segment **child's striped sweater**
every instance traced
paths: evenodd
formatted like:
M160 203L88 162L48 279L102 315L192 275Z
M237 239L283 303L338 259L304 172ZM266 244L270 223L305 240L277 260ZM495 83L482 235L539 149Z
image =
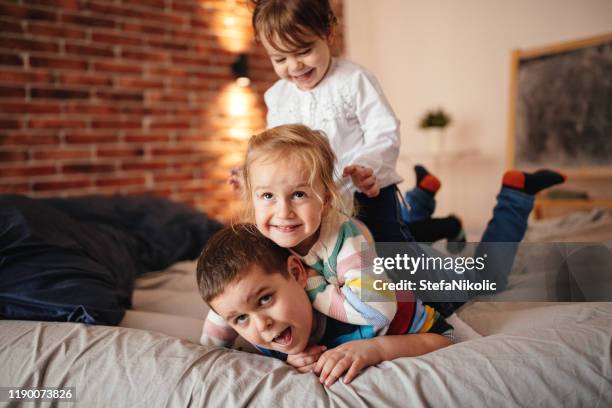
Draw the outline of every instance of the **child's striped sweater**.
M372 291L372 262L375 255L374 243L366 227L359 225L352 219L337 212L332 212L322 220L318 240L306 255L300 257L306 265L314 270L309 275L306 289L314 309L336 320L356 325L372 326L377 334L385 334L398 309L395 294L391 291ZM211 310L204 324L201 340L202 344L222 346L230 346L237 336L236 332ZM387 280L385 274L375 275L375 279Z

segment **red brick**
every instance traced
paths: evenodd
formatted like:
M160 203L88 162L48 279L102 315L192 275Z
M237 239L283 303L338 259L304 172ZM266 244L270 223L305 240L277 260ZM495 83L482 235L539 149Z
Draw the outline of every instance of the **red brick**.
M43 10L34 8L12 5L0 4L0 15L5 16L14 17L25 20L42 20L57 21L57 13L53 11Z
M124 140L129 143L140 143L161 142L168 142L170 137L166 134L139 134L129 133L124 136Z
M83 71L87 70L88 64L86 60L80 59L70 59L62 58L31 56L30 59L30 64L32 67L51 68L60 69L79 70Z
M88 90L78 90L62 88L39 88L35 87L30 90L30 94L32 98L39 98L62 99L87 99L90 95Z
M69 180L37 182L33 182L32 189L35 191L60 191L74 189L80 189L93 186L93 181L89 179L71 179Z
M4 146L26 146L49 145L56 145L60 143L59 137L56 133L50 134L39 134L12 132L4 135L0 135L0 144Z
M8 21L2 20L4 21L0 21L0 32L5 33L24 34L24 30L22 25L18 22L12 21Z
M58 160L81 159L88 159L92 157L92 152L88 150L73 150L63 149L61 150L43 150L35 151L31 153L33 158L37 160Z
M115 165L111 164L102 164L84 163L79 164L66 164L62 166L62 173L68 174L89 173L110 173L116 171Z
M22 114L29 113L52 113L56 114L61 112L61 105L55 102L38 102L34 101L30 102L13 101L11 102L0 102L0 112L9 113L18 113Z
M61 84L72 85L95 86L112 86L112 80L110 76L98 74L76 73L61 73L56 76L57 79L56 82Z
M25 98L26 94L26 89L23 87L10 86L0 85L0 98Z
M26 150L21 149L17 150L0 150L0 163L7 162L22 162L28 160L28 154Z
M116 187L120 186L143 185L145 185L146 181L144 176L140 177L125 177L105 178L96 180L95 185L101 187L105 187L112 186Z
M101 47L103 46L93 46L78 44L67 43L64 47L66 54L73 54L81 56L98 57L106 57L110 58L114 57L114 52L111 46Z
M149 89L164 88L164 84L162 80L148 80L140 78L126 77L122 77L115 79L114 83L117 88L124 89L128 88L135 89Z
M55 166L49 166L51 165L44 166L34 165L32 166L26 166L4 167L0 169L0 173L4 177L20 177L43 176L47 176L57 174L57 170Z
M30 191L30 185L27 183L4 183L0 182L0 192L4 193L21 194L26 193ZM0 178L3 173L0 168Z
M164 9L166 4L165 0L122 0L122 4L130 6L139 7L143 7L159 9Z
M95 62L93 65L93 70L105 73L113 73L136 74L142 74L142 67L137 64L126 64L106 62Z
M93 144L116 143L119 141L119 136L116 134L97 134L75 133L67 133L64 137L65 142L69 144Z
M153 176L156 183L160 182L176 182L192 180L194 178L191 172L175 172L168 174L161 174Z
M162 25L152 25L141 22L128 21L130 22L122 22L121 27L122 31L130 33L148 34L159 35L164 35L168 30Z
M194 150L190 147L155 147L151 149L152 156L179 156L190 155L194 154Z
M18 82L41 83L45 83L51 81L52 77L51 72L33 71L28 72L20 71L22 72L8 71L2 71L1 78L0 80L7 82Z
M157 51L153 52L131 49L122 48L121 53L121 57L125 59L135 59L139 61L156 62L166 62L170 60L169 53L168 51Z
M150 67L149 71L151 75L158 76L165 78L170 77L190 77L189 72L185 69L174 67Z
M172 11L183 12L181 13L186 13L193 16L199 11L199 5L197 2L187 1L176 1L176 0L171 3ZM131 0L136 1L138 0Z
M147 92L147 96L146 100L151 103L154 102L163 103L172 102L185 103L189 102L189 95L184 92L174 92L170 93L166 92L161 92L151 91Z
M28 127L34 129L69 129L82 128L86 127L86 121L80 120L57 119L53 117L51 118L39 118L35 117L28 120Z
M72 28L65 26L51 25L44 23L28 22L28 32L34 35L50 37L56 37L64 39L86 39L86 31L82 30L83 29Z
M144 98L143 92L133 92L111 91L107 91L99 90L95 92L95 98L105 101L109 100L112 101L122 101L143 102Z
M63 10L75 10L79 8L79 0L27 0L28 5L40 5L52 7L56 7L60 6Z
M178 51L189 51L189 45L184 42L174 41L163 40L159 40L151 37L148 41L148 45L153 47L171 50Z
M186 129L190 128L190 124L188 122L182 121L169 120L167 121L160 121L151 123L150 128L153 129Z
M28 51L37 51L42 52L57 53L59 50L59 44L54 42L41 41L37 40L30 40L19 38L14 38L6 37L2 39L2 46L6 48L23 50Z
M120 119L118 120L114 120L111 118L106 119L100 119L92 120L91 125L92 129L128 129L141 128L141 123L140 119L136 120L124 120Z
M102 115L115 114L121 111L118 106L105 103L81 102L73 102L69 103L66 103L64 107L64 113L74 113L84 115Z
M23 61L21 55L14 54L10 53L6 53L6 51L0 51L0 66L18 66L23 65ZM4 78L4 73L3 76Z
M144 161L142 162L137 162L121 163L121 169L127 171L133 171L137 170L141 171L146 170L160 170L169 168L168 162L164 161Z
M166 105L159 105L151 107L142 104L138 105L134 104L123 104L119 107L119 111L123 114L132 115L148 116L161 115L168 115L172 110Z
M127 157L142 157L144 154L144 150L141 146L136 148L98 148L97 153L98 157L110 158Z
M94 32L91 36L91 41L94 43L102 43L106 45L121 45L142 46L144 43L143 39L136 37L129 37L122 33L122 35L107 33Z
M7 129L19 129L22 125L22 121L19 119L12 119L0 118L0 130Z
M110 18L91 17L80 14L70 13L63 13L61 17L61 23L68 23L82 26L90 28L95 27L116 28L116 24L114 20Z

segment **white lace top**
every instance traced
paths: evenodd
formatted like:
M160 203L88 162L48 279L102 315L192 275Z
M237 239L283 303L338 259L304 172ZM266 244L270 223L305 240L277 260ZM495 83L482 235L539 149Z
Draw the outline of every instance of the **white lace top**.
M345 166L356 164L373 168L381 188L404 181L395 170L400 145L399 122L392 110L374 76L358 65L347 60L334 58L328 73L314 89L306 91L301 90L292 82L285 80L278 80L265 94L265 101L268 108L267 123L268 128L283 124L300 123L317 130L322 130L328 137L338 160L336 172L339 178ZM352 203L352 193L356 191L348 177L339 184L347 198L347 204Z

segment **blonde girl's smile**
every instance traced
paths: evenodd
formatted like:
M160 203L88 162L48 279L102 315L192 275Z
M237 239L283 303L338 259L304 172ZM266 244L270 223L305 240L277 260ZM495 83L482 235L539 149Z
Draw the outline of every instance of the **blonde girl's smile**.
M290 248L301 254L305 255L317 240L322 217L326 206L324 202L326 194L322 183L318 181L311 186L304 167L297 160L285 159L274 162L257 162L252 165L250 173L256 226L263 235L272 240L281 247Z

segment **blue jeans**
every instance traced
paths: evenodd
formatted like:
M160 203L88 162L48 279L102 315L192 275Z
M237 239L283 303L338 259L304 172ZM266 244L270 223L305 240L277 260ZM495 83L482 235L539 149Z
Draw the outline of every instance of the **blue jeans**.
M533 196L517 190L503 187L497 197L497 203L493 210L493 214L481 239L481 242L521 242L526 230L528 218L533 208L534 198ZM434 211L436 206L435 198L419 188L415 188L407 192L405 196L409 208L402 207L402 218L410 222L430 218Z
M429 270L428 274L430 279L445 280L465 279L478 280L487 279L497 283L497 290L503 290L507 283L507 277L511 270L519 243L523 238L527 228L528 218L533 208L534 196L525 193L514 189L503 187L497 197L497 203L493 210L493 214L483 234L474 256L478 257L487 254L486 267L481 271L460 275L451 270ZM409 207L403 214L404 220L417 221L430 218L435 208L436 203L434 197L419 188L415 188L404 195ZM438 311L447 316L464 303L462 302L431 303ZM425 255L431 257L438 257L447 255L428 245L422 245L421 248ZM502 244L486 244L488 243L504 243ZM468 294L469 298L476 294Z

